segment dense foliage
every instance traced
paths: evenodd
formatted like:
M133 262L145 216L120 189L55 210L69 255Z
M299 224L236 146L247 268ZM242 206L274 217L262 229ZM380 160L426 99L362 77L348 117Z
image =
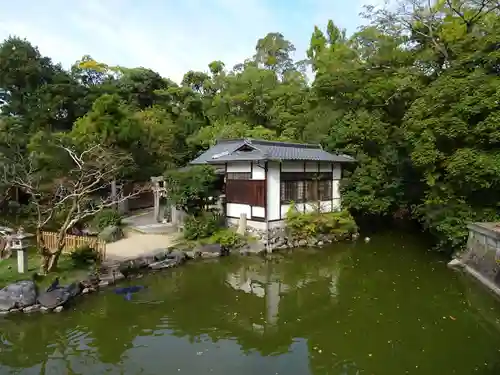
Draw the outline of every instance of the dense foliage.
M183 235L184 239L189 240L197 240L209 237L216 232L221 228L223 223L220 215L216 212L206 211L196 216L192 215L187 216L184 222Z
M168 171L166 174L165 184L168 197L174 205L183 210L190 215L198 216L208 209L209 204L212 203L213 198L219 195L217 187L217 177L213 168L209 166L194 166L183 169Z
M92 224L94 228L100 231L107 227L112 226L120 226L122 223L122 216L116 209L108 208L109 209L104 209L96 214L92 220Z
M319 211L314 211L305 213L297 211L293 205L292 205L287 213L285 220L287 228L294 239L303 239L316 238L321 235L332 236L337 240L352 238L353 235L357 234L358 229L355 221L348 211L343 211L323 213Z
M324 29L314 26L306 59L297 63L292 60L293 44L278 33L271 33L257 41L255 54L231 69L219 61L211 62L206 72L188 71L179 85L148 69L111 67L85 56L67 72L42 54L27 41L12 36L0 45L1 153L24 152L34 140L62 132L84 148L96 143L130 155L135 164L121 173L136 180L147 180L150 176L183 165L220 137L248 137L321 143L328 150L338 150L355 156L359 162L356 169L347 174L343 187L343 204L355 215L404 218L416 221L433 234L442 248L453 248L463 243L468 221L499 219L500 173L500 27L498 0L398 0L388 8L368 8L366 25L350 36L330 21ZM198 194L197 190L178 195L184 203ZM307 66L314 72L314 80L310 80L303 70Z

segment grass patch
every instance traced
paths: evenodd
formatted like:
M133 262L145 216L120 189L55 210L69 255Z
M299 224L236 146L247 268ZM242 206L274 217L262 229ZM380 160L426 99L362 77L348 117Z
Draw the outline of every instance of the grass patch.
M22 275L17 272L17 256L15 251L10 259L0 261L0 288L16 281L31 279L33 274L34 273L39 271L40 261L40 256L37 254L35 249L30 249L28 252L28 271ZM55 277L59 277L61 284L70 284L71 282L78 281L85 279L89 272L89 267L76 267L73 260L69 254L62 254L58 263L58 270L45 276L40 276L38 282L40 286L48 286L53 281Z

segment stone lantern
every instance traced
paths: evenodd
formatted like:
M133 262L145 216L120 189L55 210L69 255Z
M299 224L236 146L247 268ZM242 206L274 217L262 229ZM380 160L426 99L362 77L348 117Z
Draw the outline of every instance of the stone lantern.
M33 235L20 230L11 236L11 249L16 251L17 255L18 273L24 273L28 271L28 259L27 250L30 244L30 240Z

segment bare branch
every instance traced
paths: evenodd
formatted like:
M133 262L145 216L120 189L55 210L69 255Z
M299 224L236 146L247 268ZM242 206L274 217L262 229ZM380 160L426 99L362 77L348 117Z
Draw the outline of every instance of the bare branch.
M131 157L117 151L104 148L100 145L94 145L80 152L75 148L64 145L57 145L56 150L62 151L62 155L56 151L54 163L47 167L46 163L41 163L38 154L34 153L29 154L18 152L13 153L11 164L16 166L15 172L8 174L7 182L20 188L28 194L37 216L37 227L41 228L48 224L54 217L56 213L64 212L65 218L59 232L63 233L76 223L87 217L95 214L106 207L111 207L141 192L139 190L119 197L113 197L101 198L98 204L96 198L109 188L113 180L119 177L122 168L132 162Z

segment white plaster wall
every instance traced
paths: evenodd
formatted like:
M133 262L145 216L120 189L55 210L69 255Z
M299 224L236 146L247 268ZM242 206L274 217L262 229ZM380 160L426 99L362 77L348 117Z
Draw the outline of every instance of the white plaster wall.
M304 172L304 162L298 161L285 161L282 163L281 170L283 172ZM305 172L318 172L318 162L305 162ZM332 172L332 163L323 162L319 164L319 172ZM337 179L341 177L339 173L340 169L340 164L334 164L334 176L335 176L337 172L338 177L337 177L333 177Z
M263 207L256 206L252 206L252 217L264 218L265 216L265 208Z
M276 220L280 219L280 167L279 163L273 162L269 162L268 165L267 180L266 184L267 192L267 203L268 219L269 221Z
M332 211L337 211L341 210L341 199L339 198L337 199L333 199L333 202Z
M306 202L303 204L306 213L316 211L320 208L320 206L319 202Z
M284 172L303 172L304 170L304 164L305 163L301 162L286 161L282 163L281 167L281 171Z
M341 179L341 164L337 163L335 165L334 163L333 174L333 178L334 180L338 180Z
M341 197L340 194L340 180L333 180L332 185L332 195L333 199L338 199Z
M252 179L255 180L265 180L266 176L264 167L257 164L258 163L253 163L252 168Z
M320 163L320 172L332 172L332 163Z
M332 201L321 201L319 205L320 207L320 212L332 212Z
M266 223L262 221L247 220L247 227L260 230L266 230ZM281 228L285 227L285 221L283 220L276 220L278 221L273 221L268 223L269 227L269 229L277 228ZM229 217L226 219L227 225L237 226L239 221L239 219L235 218L229 218Z
M277 220L275 221L269 222L269 229L280 228L281 228L285 227L285 223L286 224L284 220Z
M318 162L306 162L305 167L305 171L308 172L318 172Z
M242 204L230 203L225 204L227 205L226 210L227 210L226 215L229 216L234 217L239 219L239 218L242 213L246 213L246 215L247 219L251 219L251 207L250 205Z
M336 211L340 209L340 198L333 198L333 205L331 200L326 201L305 203L296 203L295 206L298 212L311 212L320 208L321 212L329 212ZM290 205L281 205L282 218L285 219Z
M282 206L281 204L281 214L282 219L286 219L286 215L291 205L287 204L283 204ZM305 208L303 203L295 203L294 205L298 212L304 212L304 210Z
M249 162L233 162L227 164L227 172L238 173L252 172L251 171L251 163Z

